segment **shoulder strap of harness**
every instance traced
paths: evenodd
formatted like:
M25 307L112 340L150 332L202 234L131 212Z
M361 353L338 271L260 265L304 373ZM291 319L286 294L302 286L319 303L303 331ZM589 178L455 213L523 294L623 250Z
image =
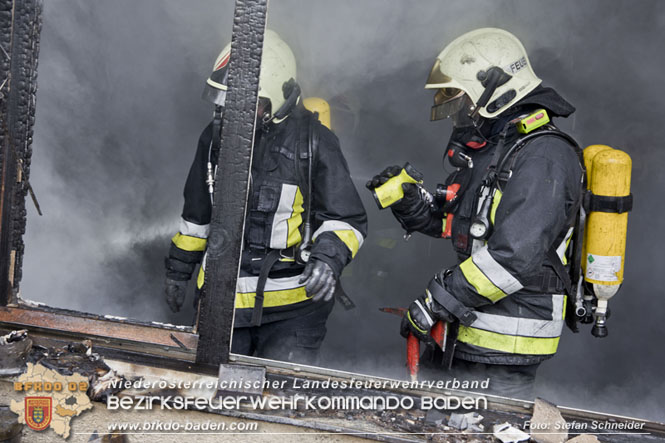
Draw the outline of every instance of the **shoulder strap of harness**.
M577 317L575 311L577 299L582 297L582 287L581 260L586 214L583 203L583 199L586 194L587 185L586 180L586 171L582 149L574 138L558 129L553 125L548 125L543 128L518 139L514 143L502 156L497 167L497 181L494 186L498 186L500 181L507 182L511 175L518 152L534 139L546 136L553 136L561 138L566 141L577 154L582 173L578 198L566 224L567 227L573 226L575 231L569 270L564 266L556 251L558 237L548 250L546 255L554 271L563 284L567 295L566 318L566 324L574 332L578 332L577 323Z
M313 158L317 151L318 145L318 136L314 128L316 115L312 115L311 118L307 118L307 123L300 123L297 146L297 152L295 158L295 164L299 185L304 190L305 218L301 245L291 254L283 254L286 256L295 256L296 260L303 262L303 255L311 243L311 214L312 192L312 180ZM264 259L261 268L256 290L255 303L252 313L252 318L251 322L253 326L261 326L265 286L270 272L272 268L282 255L283 251L279 250L272 250ZM300 161L307 159L307 176L306 181L301 175L301 166ZM307 143L307 151L302 151L302 145ZM307 137L303 137L303 133L304 131Z
M312 217L311 212L313 188L313 167L318 151L319 136L315 127L317 118L317 114L313 113L306 118L306 124L302 124L301 130L304 136L299 137L300 141L305 141L305 143L299 143L296 167L301 187L304 187L304 194L305 214L302 235L302 240L300 245L295 252L295 259L302 263L307 261L312 239ZM302 169L299 162L307 160L306 179L300 176ZM302 144L307 144L307 151L302 150Z

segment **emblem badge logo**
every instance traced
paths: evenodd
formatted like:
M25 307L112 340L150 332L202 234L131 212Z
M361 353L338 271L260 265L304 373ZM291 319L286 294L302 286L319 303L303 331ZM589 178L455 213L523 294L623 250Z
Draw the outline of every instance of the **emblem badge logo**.
M32 429L36 431L41 431L47 429L51 421L52 415L52 397L25 397L25 420L27 425Z

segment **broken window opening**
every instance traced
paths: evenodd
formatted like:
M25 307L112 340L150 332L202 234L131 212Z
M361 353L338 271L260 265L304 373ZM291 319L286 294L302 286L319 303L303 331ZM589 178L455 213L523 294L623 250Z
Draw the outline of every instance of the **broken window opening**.
M0 231L0 329L28 328L32 333L46 337L90 338L109 348L121 351L149 353L208 365L227 361L234 302L225 303L222 293L234 293L240 246L245 200L251 155L259 64L261 59L261 41L265 24L266 1L239 0L236 5L233 39L234 53L230 63L230 90L225 117L227 129L223 143L243 146L243 166L239 167L231 156L227 160L235 166L227 171L222 168L216 189L235 186L237 191L231 199L218 198L218 207L224 206L225 218L219 217L219 209L214 209L209 251L209 263L224 262L223 266L214 266L206 275L209 291L200 304L197 324L193 327L141 321L115 316L106 316L47 306L21 299L19 289L22 273L23 244L26 222L26 199L29 189L28 181L35 108L37 65L43 6L39 1L18 2L4 1L0 6L12 16L12 27L3 27L2 42L11 42L11 50L0 62L1 72L8 80L2 84L2 121L6 123L2 136L0 212L3 216ZM228 216L233 209L237 214L235 218ZM238 127L236 132L229 128Z

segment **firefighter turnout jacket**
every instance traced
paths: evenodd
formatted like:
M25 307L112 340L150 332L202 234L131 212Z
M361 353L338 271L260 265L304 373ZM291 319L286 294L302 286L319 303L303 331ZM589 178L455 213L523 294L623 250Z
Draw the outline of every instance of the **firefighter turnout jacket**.
M454 297L452 305L461 304L475 314L475 319L468 325L460 324L455 358L481 363L522 365L539 363L555 354L564 323L566 301L564 284L557 276L548 258L548 252L555 249L558 260L567 266L575 216L581 196L582 169L578 154L571 144L563 138L545 133L529 141L507 162L510 167L499 179L499 187L490 191L494 193L490 215L491 229L486 241L474 239L470 234L470 227L488 192L481 184L494 153L498 134L506 122L520 114L544 107L554 116L566 116L575 110L552 90L541 88L535 94L545 98L506 115L500 120L487 120L493 123L489 146L471 153L474 168L459 171L457 177L450 177L449 182L468 182L454 213L451 230L453 246L461 262L445 272L444 284L448 297ZM419 224L417 230L435 237L442 237L446 220L433 212L428 222ZM514 130L508 134L507 147L521 136ZM437 300L445 307L447 300ZM458 175L471 174L463 179Z
M307 296L304 285L298 282L305 266L295 260L295 249L301 242L308 193L311 193L311 218L313 237L310 260L322 260L330 266L337 278L359 250L367 233L367 219L365 211L352 180L336 136L319 122L310 111L299 105L280 123L259 124L256 131L240 270L236 292L234 328L250 326L260 271L270 251L280 251L280 258L271 268L264 290L262 323L292 318L323 307L323 302L313 303ZM179 232L173 237L167 264L167 276L175 280L189 280L197 262L202 262L197 279L197 288L201 288L204 282L205 253L212 207L206 179L212 135L212 122L204 130L199 140L197 152L186 182L184 193L185 202ZM308 189L308 150L310 127L318 141L312 156L312 189Z

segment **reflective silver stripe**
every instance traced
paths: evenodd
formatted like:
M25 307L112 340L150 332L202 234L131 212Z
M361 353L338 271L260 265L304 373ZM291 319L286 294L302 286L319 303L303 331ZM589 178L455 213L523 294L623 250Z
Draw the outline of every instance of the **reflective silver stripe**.
M492 314L474 311L477 317L471 326L480 329L501 334L508 335L543 338L554 338L560 336L564 325L563 313L564 303L564 295L554 294L552 297L553 315L551 320L521 318Z
M472 254L472 261L480 270L495 286L508 295L518 291L524 286L491 256L486 246Z
M201 225L190 222L181 217L179 232L183 235L200 238L207 238L209 231L209 224Z
M298 188L296 185L286 184L282 184L281 192L278 206L275 212L273 220L270 243L270 248L275 249L283 249L287 247L287 243L289 232L288 225L288 221L291 217L294 209L294 204Z
M348 223L342 221L338 221L324 221L320 227L315 231L313 235L313 239L315 239L320 235L325 232L331 232L338 231L351 230L354 234L358 242L358 249L362 246L364 239L361 233L356 229Z
M268 277L264 291L276 291L300 288L304 286L304 283L299 283L300 275L292 277L280 278L273 279ZM240 277L237 281L236 292L241 293L255 293L258 282L258 277Z
M567 244L573 233L573 227L570 227L565 237L559 246L557 247L556 252L563 263L564 260L564 255L567 248Z
M483 240L472 239L472 255L475 254L486 245L487 242Z

